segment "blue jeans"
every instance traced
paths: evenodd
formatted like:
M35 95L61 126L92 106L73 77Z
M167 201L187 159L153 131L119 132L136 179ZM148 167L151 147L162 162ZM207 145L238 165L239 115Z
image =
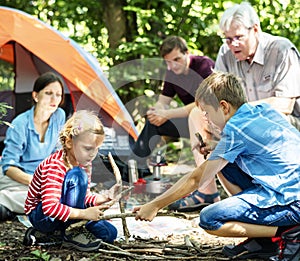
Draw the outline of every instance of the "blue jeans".
M285 206L276 206L262 209L250 204L236 196L231 196L219 202L210 205L202 209L200 213L200 221L199 226L206 230L217 230L225 223L231 221L237 221L252 224L275 226L288 226L300 224L300 202L297 201ZM251 178L247 174L242 172L235 164L230 164L222 170L222 175L232 183L239 186L244 190L255 185L251 182Z
M62 189L61 203L69 206L75 208L81 209L85 209L86 207L84 203L88 184L88 177L82 169L78 167L74 167L74 168L66 173ZM44 214L42 208L42 204L41 201L38 205L28 216L31 223L36 229L44 233L49 233L54 231L59 230L63 232L73 223L79 222L76 220L69 220L65 222L50 217ZM86 224L86 229L93 233L96 237L101 239L106 242L111 243L116 239L117 235L117 229L110 222L103 220L98 221L88 221Z

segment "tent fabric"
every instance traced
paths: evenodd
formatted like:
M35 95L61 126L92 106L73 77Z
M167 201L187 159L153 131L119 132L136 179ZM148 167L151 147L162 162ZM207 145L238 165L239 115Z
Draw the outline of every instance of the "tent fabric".
M78 96L72 94L77 92L82 93L90 99L102 110L103 110L135 140L137 137L137 131L130 115L101 69L99 63L92 55L85 51L73 40L64 36L57 30L30 15L18 10L6 7L0 7L0 59L15 64L16 68L16 93L28 92L25 87L30 85L32 91L32 80L49 68L59 73L64 80L71 95L75 111L80 105L81 100L75 98Z

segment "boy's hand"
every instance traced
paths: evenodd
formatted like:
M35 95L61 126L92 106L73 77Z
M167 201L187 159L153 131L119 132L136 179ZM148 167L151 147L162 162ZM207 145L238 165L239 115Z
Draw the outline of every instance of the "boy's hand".
M144 204L146 205L136 207L133 209L133 213L136 213L135 219L138 220L152 221L155 217L156 216L159 209L154 207L150 204Z
M199 151L203 156L204 154L204 158L206 159L208 154L215 149L215 148L218 143L218 141L212 140L208 140L210 141L205 141L203 146L203 143L201 147L200 143L195 144L192 148L192 150L196 150L195 149Z
M207 159L207 155L210 153L211 149L210 148L209 150L210 146L208 146L208 142L204 140L199 132L196 132L195 135L198 141L198 143L193 146L192 149L192 150L197 149L200 153L204 155L204 159L206 160Z

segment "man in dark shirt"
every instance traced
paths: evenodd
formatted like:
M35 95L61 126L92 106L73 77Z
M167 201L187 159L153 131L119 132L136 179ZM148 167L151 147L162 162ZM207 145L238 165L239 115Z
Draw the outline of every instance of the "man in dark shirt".
M149 171L147 164L147 159L151 154L152 151L160 141L162 136L168 136L177 138L182 137L190 138L192 147L196 145L197 141L195 137L196 128L193 123L193 118L197 120L199 126L199 119L205 121L205 115L199 118L199 113L203 113L195 105L195 94L198 87L202 80L211 74L214 63L211 59L205 56L198 56L189 54L188 48L186 42L183 38L176 36L171 36L166 38L160 48L160 53L165 61L167 66L162 93L160 94L157 103L147 111L147 121L133 148L134 157L137 161L140 176ZM196 191L183 201L175 206L170 208L181 211L193 211L199 209L205 205L220 200L217 190L216 182L211 182L204 191ZM175 108L170 108L170 104L176 94L184 104L184 106ZM197 167L203 162L203 155L198 155L198 150L193 150Z

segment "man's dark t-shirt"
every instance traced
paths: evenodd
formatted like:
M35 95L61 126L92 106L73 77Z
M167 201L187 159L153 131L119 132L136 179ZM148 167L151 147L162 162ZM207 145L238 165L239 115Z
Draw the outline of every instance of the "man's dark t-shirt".
M190 55L190 61L189 70L188 74L182 74L176 75L172 70L167 70L166 72L163 89L161 94L165 96L172 97L172 98L177 94L181 101L186 105L191 103L195 101L195 93L203 79L207 77L211 74L214 67L214 61L208 57L204 56L198 56Z

